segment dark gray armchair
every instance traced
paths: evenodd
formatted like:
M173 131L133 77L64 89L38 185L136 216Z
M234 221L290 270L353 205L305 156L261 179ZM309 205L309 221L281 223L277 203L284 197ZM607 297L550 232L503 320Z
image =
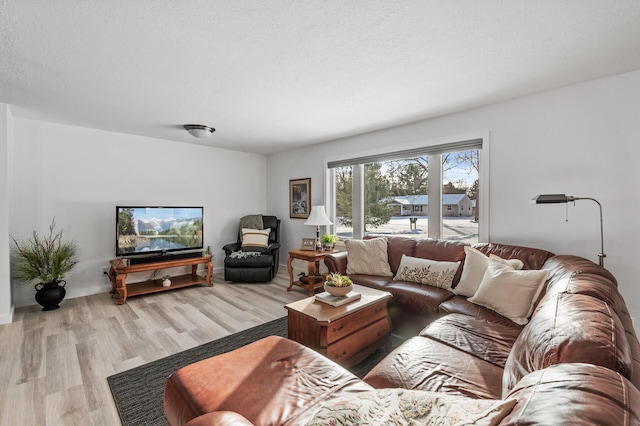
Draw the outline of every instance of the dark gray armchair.
M241 230L242 226L239 227L237 242L224 245L223 250L225 251L224 268L224 278L226 281L241 282L270 282L278 271L279 264L280 234L279 229L281 221L276 216L262 215L262 229L270 229L268 240L268 246L259 248L251 247L242 247L242 234Z

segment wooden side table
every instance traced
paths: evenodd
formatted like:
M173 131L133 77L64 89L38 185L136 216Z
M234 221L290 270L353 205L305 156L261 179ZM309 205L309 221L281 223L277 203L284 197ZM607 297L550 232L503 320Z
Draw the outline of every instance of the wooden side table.
M315 300L313 296L284 306L288 312L288 337L302 344L315 350L346 367L354 365L362 361L383 344L389 349L392 324L387 309L387 303L392 297L390 293L353 284L354 290L361 294L361 299L338 307L334 307Z
M290 279L290 284L286 291L290 291L293 287L295 285L307 288L309 296L313 296L316 288L322 287L324 283L322 279L315 283L313 280L309 280L309 283L303 283L298 280L294 280L293 273L292 260L295 259L307 261L308 271L308 277L313 277L319 275L320 267L320 261L333 252L319 252L307 250L289 250L289 258L287 264L287 268Z

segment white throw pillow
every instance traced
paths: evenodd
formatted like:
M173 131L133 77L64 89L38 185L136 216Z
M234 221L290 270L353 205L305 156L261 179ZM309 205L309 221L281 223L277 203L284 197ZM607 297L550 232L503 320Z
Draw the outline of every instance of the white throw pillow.
M514 322L521 325L527 324L534 308L534 304L537 299L548 276L548 270L532 270L518 271L499 261L490 259L489 266L475 295L467 300L473 303L486 307L508 318Z
M269 236L271 229L269 228L262 230L252 229L246 228L242 228L242 248L267 248Z
M345 244L347 252L347 275L352 274L362 274L382 276L393 276L388 260L387 247L387 240L384 238L374 238L367 240L353 240L349 239L345 240Z
M406 426L446 425L455 426L472 425L481 426L496 425L511 412L517 401L513 399L502 400L476 399L440 392L397 389L380 389L342 397L320 406L306 425L311 426L342 425L383 425Z
M475 248L465 246L465 260L460 280L458 284L453 290L456 294L467 297L473 296L477 290L489 265L489 260L494 259L500 261L516 270L522 269L524 265L522 261L518 259L503 259L493 254L489 257Z
M394 280L410 281L433 286L450 290L453 279L461 262L434 261L434 260L412 257L403 254L399 268Z

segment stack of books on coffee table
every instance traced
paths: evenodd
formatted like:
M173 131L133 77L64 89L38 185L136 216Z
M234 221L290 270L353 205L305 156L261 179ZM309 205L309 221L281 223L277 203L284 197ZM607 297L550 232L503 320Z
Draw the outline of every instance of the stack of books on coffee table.
M326 292L320 293L315 296L315 300L327 304L331 306L337 307L361 299L361 294L352 290L351 292L344 296L334 296Z

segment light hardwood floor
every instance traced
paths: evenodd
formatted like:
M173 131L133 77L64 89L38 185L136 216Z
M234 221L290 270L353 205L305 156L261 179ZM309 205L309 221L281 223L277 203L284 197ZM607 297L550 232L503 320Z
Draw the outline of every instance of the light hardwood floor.
M282 268L272 283L234 284L223 282L221 275L213 274L214 287L200 286L129 298L125 305L118 306L108 293L64 300L59 310L44 312L36 305L16 309L13 323L0 326L0 426L29 425L119 425L120 421L106 378L111 375L286 315L285 304L307 297L306 290L296 286L287 293L289 280L286 268Z

